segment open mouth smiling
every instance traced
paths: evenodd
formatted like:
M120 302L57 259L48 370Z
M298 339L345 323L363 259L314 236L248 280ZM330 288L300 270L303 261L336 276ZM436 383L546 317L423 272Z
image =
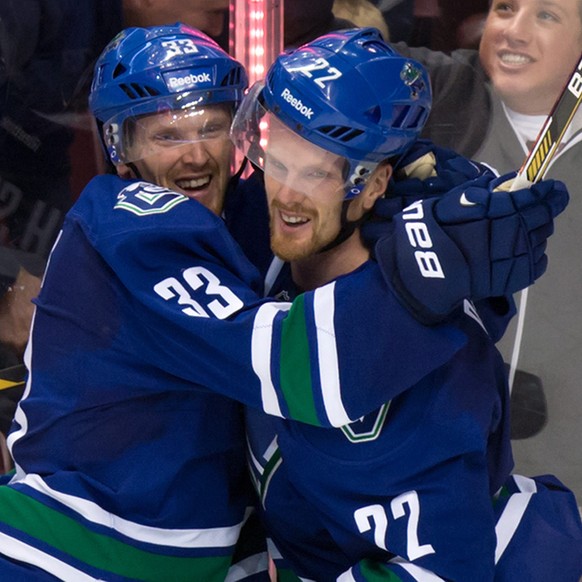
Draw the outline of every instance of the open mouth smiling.
M194 179L184 179L176 180L176 185L181 189L186 191L193 190L200 190L206 188L210 183L211 179L210 175L208 175L203 177Z
M310 219L305 217L300 216L295 214L291 214L280 211L280 216L283 223L289 226L300 226L310 221Z

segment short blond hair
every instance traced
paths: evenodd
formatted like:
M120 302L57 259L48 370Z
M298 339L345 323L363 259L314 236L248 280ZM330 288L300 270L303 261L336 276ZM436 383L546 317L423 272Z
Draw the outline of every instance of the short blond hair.
M381 11L369 0L334 0L333 9L333 13L335 17L351 21L356 27L374 27L379 29L385 40L389 41L389 29Z

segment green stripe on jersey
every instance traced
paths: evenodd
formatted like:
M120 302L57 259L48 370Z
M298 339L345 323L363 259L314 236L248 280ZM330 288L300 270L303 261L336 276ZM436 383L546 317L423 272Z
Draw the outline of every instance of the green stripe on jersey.
M311 378L310 355L307 337L307 328L305 320L305 297L302 293L295 299L291 308L283 320L282 331L281 352L282 356L280 364L281 386L285 399L289 408L290 418L296 419L319 426L313 395L313 388Z
M95 568L133 579L153 582L161 580L183 581L202 580L210 582L223 581L231 563L232 556L206 557L199 558L166 556L141 550L105 535L90 531L78 522L10 487L2 486L0 490L0 521L35 538L76 559Z
M286 569L277 569L277 582L301 582L301 579L297 576L290 570Z
M388 571L385 564L376 561L365 559L360 562L360 569L362 574L367 582L402 582L402 578L393 572Z

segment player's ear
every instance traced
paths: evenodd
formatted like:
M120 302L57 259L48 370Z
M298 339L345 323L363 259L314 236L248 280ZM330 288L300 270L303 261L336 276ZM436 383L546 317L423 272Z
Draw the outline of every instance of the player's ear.
M372 209L377 199L381 197L385 192L393 170L392 165L387 162L382 162L377 167L369 178L363 191L353 200L348 209L347 219L351 221L356 221L364 214Z
M125 164L121 163L116 165L116 170L119 177L126 179L136 179L137 177L131 167Z
M372 208L378 198L379 198L385 194L391 176L393 172L393 166L387 162L381 162L373 173L369 181L370 190L367 194L368 201L367 199L368 206L365 208L368 210Z

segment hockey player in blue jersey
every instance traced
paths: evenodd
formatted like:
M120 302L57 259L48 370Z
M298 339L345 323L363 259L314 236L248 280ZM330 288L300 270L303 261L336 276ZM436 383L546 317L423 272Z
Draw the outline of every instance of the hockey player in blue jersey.
M90 105L102 127L110 159L124 179L111 175L94 178L69 214L52 253L37 306L25 361L30 375L8 441L17 473L0 490L0 578L8 580L218 580L262 577L261 556L241 547L254 497L246 469L244 430L241 403L320 425L341 425L378 406L387 396L370 391L369 400L342 394L342 384L353 385L389 373L396 387L408 386L429 370L402 367L398 357L390 364L350 345L350 331L360 322L379 334L385 329L407 328L399 319L410 320L379 275L368 280L360 292L383 304L376 313L351 304L354 283L347 282L306 294L294 305L259 301L263 283L230 236L220 215L226 193L232 149L228 133L232 113L247 83L243 68L200 32L177 26L127 30L108 45L96 66ZM409 335L399 332L399 342L410 347L439 345L433 359L445 361L464 341L454 329L444 326ZM345 361L357 356L364 367L348 366Z
M203 34L183 26L127 30L111 42L97 63L90 106L103 125L111 159L126 177L132 172L148 182L101 175L91 182L67 218L51 257L37 305L26 357L29 379L8 440L17 469L9 485L0 487L0 580L183 580L266 579L264 552L240 548L254 537L249 511L255 501L245 468L240 405L208 389L205 368L220 370L209 344L227 347L211 328L247 303L256 304L255 274L226 231L219 217L229 176L232 149L228 136L232 114L247 84L243 68ZM238 376L244 382L244 370L228 370L233 362L226 354L221 363L225 377L216 381L229 391L238 391ZM202 323L198 334L180 338L182 323L193 328ZM253 394L260 396L258 381Z
M551 475L532 479L512 474L507 382L501 358L472 304L465 300L451 317L450 326L464 337L464 345L445 362L432 364L432 349L412 349L395 342L386 353L377 346L377 332L360 324L351 329L352 366L361 366L355 351L364 345L380 359L398 355L403 367L427 366L432 369L415 385L397 392L390 374L368 379L393 395L377 409L338 429L328 429L271 417L254 410L247 411L250 463L281 580L356 581L542 581L577 582L582 574L582 526L573 494ZM331 33L278 58L263 81L252 88L234 117L232 139L246 156L263 171L269 208L271 245L278 257L290 263L290 272L281 271L270 292L293 295L353 279L353 306L358 305L357 289L379 270L359 236L359 223L382 193L398 162L420 133L430 101L430 87L421 66L396 54L373 29ZM432 242L436 218L469 216L482 212L483 188L463 186L452 198L414 202L401 214L411 246L416 247L417 267L426 277L445 277L438 252L443 246ZM512 202L512 194L497 191L487 198L492 215ZM365 399L370 384L351 387ZM407 322L407 334L423 328L422 324ZM366 306L373 313L378 306L370 296Z
M462 348L464 335L451 325L418 329L373 269L303 295L293 305L258 301L262 283L226 230L220 214L228 182L231 146L227 138L229 120L246 84L244 70L205 36L184 26L128 30L110 44L97 64L90 106L102 125L110 158L125 179L104 175L92 181L69 215L53 251L37 307L26 359L30 375L8 442L16 463L16 475L0 491L0 577L12 580L188 580L257 579L265 572L252 561L261 557L241 549L248 510L254 501L246 478L242 410L231 398L271 413L321 425L342 425L376 408ZM359 324L378 337L377 349L387 354L394 343L388 330L396 329L399 345L411 355L415 349L431 351L431 362L405 365L400 355L379 358L365 347L353 346L350 334ZM343 386L370 385L368 395L344 393ZM392 378L390 391L374 380L386 375ZM377 305L373 313L363 300L353 304L354 293ZM564 202L564 193L557 189L549 194Z

